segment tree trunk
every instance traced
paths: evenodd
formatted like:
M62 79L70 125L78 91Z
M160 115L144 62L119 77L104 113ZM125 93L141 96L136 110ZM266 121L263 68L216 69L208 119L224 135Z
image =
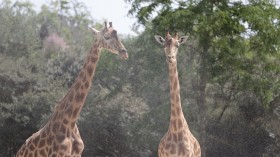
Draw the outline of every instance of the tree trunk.
M199 115L200 113L199 120L200 139L199 141L201 148L201 152L202 156L200 157L205 157L206 155L207 146L206 143L206 110L206 95L205 91L206 87L206 82L202 80L204 79L202 78L200 79L203 79L199 81L199 89L197 97L197 101L199 110ZM203 77L202 75L201 77Z
M207 112L206 99L206 87L208 79L209 78L208 75L209 74L207 70L208 65L207 62L208 62L207 57L207 52L208 48L204 48L202 52L200 54L200 60L201 58L200 66L198 74L199 75L197 83L198 83L198 88L197 101L199 112L199 124L200 138L199 142L201 147L201 157L206 157L207 143L206 145L207 139L207 134L206 129L207 123L206 118L207 120L206 110Z

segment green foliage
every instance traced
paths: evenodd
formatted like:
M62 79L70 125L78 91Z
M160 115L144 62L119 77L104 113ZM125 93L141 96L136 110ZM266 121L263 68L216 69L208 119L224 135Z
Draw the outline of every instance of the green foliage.
M41 12L37 14L32 8L32 4L28 2L17 2L13 4L9 1L5 0L0 4L0 19L1 23L0 38L0 85L0 119L1 125L0 133L1 137L0 146L0 156L14 156L17 151L27 138L44 125L48 119L55 104L64 95L66 87L71 83L81 65L80 64L83 60L84 52L91 43L91 37L87 29L87 25L91 24L89 16L84 16L84 20L78 20L86 27L77 27L73 15L69 16L63 14L65 22L61 20L59 13L52 11L49 7L44 6ZM43 44L46 39L52 33L67 35L59 38L63 40L69 37L78 36L72 40L66 40L66 44L71 43L71 47L64 47L64 49L45 49ZM85 35L85 40L81 40L81 35ZM78 10L75 15L79 15ZM73 23L66 22L72 20ZM65 75L61 76L64 71ZM76 32L78 30L79 34Z
M50 105L55 102L49 100L54 100L57 95L50 94L53 88L48 89L51 91L46 91L45 87L41 85L42 82L46 83L41 77L41 81L35 80L39 77L33 73L33 68L29 67L35 65L30 64L26 58L13 59L10 57L1 55L1 64L0 72L1 70L0 82L1 86L0 91L0 109L1 113L0 117L1 125L0 133L1 137L1 148L0 146L2 156L13 156L19 147L21 146L25 139L37 130L37 127L41 127L42 120L43 116L50 113Z
M146 25L149 31L150 27L155 35L159 32L164 32L166 28L190 34L192 40L190 46L194 48L188 54L191 60L187 66L191 66L193 73L189 74L194 91L189 91L190 95L195 94L188 99L196 99L200 116L197 116L200 122L200 140L203 150L203 156L216 156L209 145L211 139L208 137L213 136L219 140L225 141L227 137L219 137L218 132L222 129L237 127L241 130L234 122L229 123L222 120L237 114L245 115L249 112L258 117L264 117L269 116L264 113L259 115L252 111L255 107L257 111L270 109L275 110L275 102L279 96L279 45L279 23L280 19L279 14L280 9L273 3L269 1L249 1L247 5L240 1L230 1L226 0L218 1L170 1L160 0L138 1L129 0L132 6L129 13L137 18L140 24ZM271 144L273 139L267 135L271 132L263 125L258 123L250 118L250 125L261 127L254 134L261 134L262 138L259 142L265 144L254 150L247 149L239 155L234 155L234 150L223 150L225 156L231 155L235 156L246 155L249 151L252 156L260 156L268 153L264 148ZM250 142L240 141L233 148L250 147ZM248 135L251 133L241 132L238 136ZM225 146L217 141L216 145L220 147ZM249 108L245 112L241 109L244 107ZM214 132L209 132L208 128L214 129ZM246 115L242 120L249 120ZM218 128L212 123L222 126ZM269 140L264 143L263 139ZM240 152L238 148L235 152ZM218 114L212 114L217 111ZM212 119L210 122L206 119ZM237 106L236 110L232 109ZM249 125L246 121L245 125Z
M9 1L5 0L0 4L1 13L0 17L1 19L1 23L0 27L1 31L0 48L0 53L16 57L24 56L28 57L30 51L34 49L39 45L35 44L38 43L37 37L36 30L38 30L34 18L35 11L31 8L31 4L27 2L23 3L18 2L12 5ZM25 18L26 16L31 18Z
M137 17L141 24L145 24L146 30L137 37L123 37L123 42L129 53L129 60L122 60L117 56L103 51L97 67L93 84L78 123L80 132L86 146L82 156L132 156L138 157L157 156L158 143L168 128L170 111L169 96L169 84L166 61L162 47L158 45L154 39L155 34L162 35L166 28L179 30L180 34L189 34L187 45L181 45L178 55L178 66L180 81L182 105L184 109L185 115L192 132L205 145L207 156L279 156L279 114L280 95L279 86L279 9L267 1L249 1L247 5L234 1L188 1L152 0L138 1L127 0L133 5L130 13ZM76 77L92 44L93 38L87 29L87 25L94 25L101 28L102 24L95 23L84 4L76 1L53 1L51 5L44 5L39 13L34 12L32 4L27 2L14 4L6 0L0 4L0 128L0 156L13 156L25 140L45 124L53 110L54 106L63 96ZM67 46L61 48L45 48L44 43L53 34Z

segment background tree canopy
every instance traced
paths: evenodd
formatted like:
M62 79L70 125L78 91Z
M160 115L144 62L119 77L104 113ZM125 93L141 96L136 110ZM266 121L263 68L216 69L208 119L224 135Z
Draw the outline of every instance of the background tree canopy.
M131 7L129 14L137 18L138 24L144 26L145 30L136 37L122 36L124 44L129 53L130 57L127 61L121 61L118 57L104 51L99 61L92 89L80 116L78 125L85 144L83 156L110 157L156 157L158 144L168 127L170 110L168 73L163 50L154 40L154 34L163 35L166 28L179 31L181 35L188 34L189 38L187 44L180 47L178 58L178 63L181 91L182 103L186 118L192 131L198 139L203 149L203 157L276 157L280 156L280 81L280 10L274 1L263 1L251 0L247 2L223 0L218 1L196 0L187 1L153 0L125 0ZM95 21L84 4L77 1L54 1L49 6L44 5L39 13L35 11L32 4L28 2L13 2L5 0L0 3L0 140L0 156L13 157L19 148L29 136L45 124L55 105L65 94L77 75L90 48L94 37L87 30L87 25L93 25L100 28L103 26Z

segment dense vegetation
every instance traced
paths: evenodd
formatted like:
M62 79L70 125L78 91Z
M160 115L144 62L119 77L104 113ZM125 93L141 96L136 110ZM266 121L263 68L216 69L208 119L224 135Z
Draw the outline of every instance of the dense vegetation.
M122 36L123 42L129 53L129 59L125 61L120 59L116 56L104 51L98 64L93 86L80 116L78 124L85 146L83 156L110 157L157 157L157 149L159 141L166 131L169 124L169 88L167 67L163 50L153 39L154 34L163 35L165 28L176 29L182 34L189 34L188 44L181 46L178 56L178 64L180 79L182 103L186 118L192 131L198 139L203 149L203 157L280 157L280 151L280 48L280 10L273 2L252 0L246 3L225 0L215 1L202 0L194 1L146 0L126 0L131 6L130 14L138 19L140 25L145 26L145 31L136 37ZM89 13L85 5L77 1L54 1L50 6L44 5L39 12L34 11L32 4L27 2L12 3L8 0L3 0L0 4L0 137L0 156L13 157L19 148L29 136L45 124L55 105L67 91L77 74L92 43L94 37L87 30L88 25L100 26Z

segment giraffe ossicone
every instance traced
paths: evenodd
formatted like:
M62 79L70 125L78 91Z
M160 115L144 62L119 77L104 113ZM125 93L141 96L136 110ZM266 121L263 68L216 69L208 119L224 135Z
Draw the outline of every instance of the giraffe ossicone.
M52 115L45 126L28 138L19 150L15 156L17 157L81 157L84 147L84 145L81 137L76 123L80 113L90 89L95 72L96 66L100 57L101 49L107 49L111 52L118 55L123 59L127 59L128 57L127 51L119 39L117 35L117 31L113 27L111 21L108 28L107 23L105 21L105 26L102 31L98 31L92 27L91 30L95 36L95 41L94 41L90 51L85 60L84 64L77 77L75 81L64 97L60 101L56 106Z
M159 144L158 151L158 156L161 157L201 157L201 151L200 146L198 142L189 129L187 122L184 116L181 104L180 93L180 88L177 67L177 60L176 60L178 49L181 44L185 43L188 37L187 36L183 36L179 38L178 33L179 32L175 32L173 38L167 30L164 38L158 35L154 36L157 42L164 46L165 56L166 54L166 60L168 64L169 75L170 87L170 100L171 106L170 123L169 128L167 132L161 140Z

